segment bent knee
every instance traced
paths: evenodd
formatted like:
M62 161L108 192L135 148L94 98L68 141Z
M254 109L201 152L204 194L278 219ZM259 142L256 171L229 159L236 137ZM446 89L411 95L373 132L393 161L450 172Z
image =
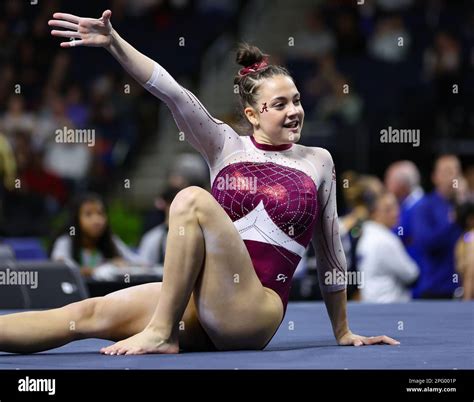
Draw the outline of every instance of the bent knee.
M177 214L182 215L192 213L196 213L198 207L203 204L201 202L207 197L211 196L209 192L202 188L197 186L191 186L185 188L179 192L177 194L172 202L170 206L170 214Z
M68 310L68 316L71 318L68 324L70 330L75 334L77 338L82 338L89 335L97 328L97 324L100 320L99 314L100 308L99 300L102 298L89 298L63 307Z

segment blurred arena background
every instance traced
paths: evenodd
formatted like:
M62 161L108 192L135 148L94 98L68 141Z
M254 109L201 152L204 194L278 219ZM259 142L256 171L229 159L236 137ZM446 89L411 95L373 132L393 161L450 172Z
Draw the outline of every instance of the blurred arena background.
M472 110L474 90L474 13L471 1L417 0L295 0L199 0L126 0L91 2L51 0L26 1L6 0L0 4L0 234L2 238L2 261L49 260L55 242L68 226L72 200L88 192L98 193L108 204L107 215L111 230L131 253L138 252L144 233L162 224L174 191L190 184L210 188L207 166L200 157L181 137L167 107L134 82L105 50L85 48L61 49L57 38L51 37L47 22L56 10L97 19L106 8L112 9L112 26L137 49L161 63L181 84L194 92L213 116L238 128L237 105L232 79L239 67L235 62L235 45L243 40L256 45L271 55L270 62L287 66L296 81L306 114L301 144L325 147L333 154L338 174L338 207L341 218L351 213L358 198L370 211L370 199L360 177L384 180L387 168L395 161L410 160L418 168L426 195L433 189L431 175L436 157L448 153L459 157L463 171L458 180L463 193L453 201L459 204L474 199L474 115ZM106 262L106 257L83 256L77 262L93 296L130 284L104 270L103 276L94 274L94 269ZM311 250L295 280L293 299L319 298ZM137 283L159 277L163 256L148 262L127 258ZM93 141L58 141L58 130L66 135L69 128L93 135ZM420 135L403 140L383 141L382 133L397 130ZM349 228L349 243L359 236L361 216ZM453 241L451 246L450 272L456 272ZM348 260L358 259L348 244Z

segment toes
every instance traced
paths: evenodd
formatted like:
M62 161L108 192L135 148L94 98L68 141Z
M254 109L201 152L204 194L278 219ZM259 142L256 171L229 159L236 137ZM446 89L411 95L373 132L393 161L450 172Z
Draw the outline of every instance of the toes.
M122 355L126 354L129 349L128 347L122 347L118 349L116 354L118 355Z
M102 349L101 352L107 355L113 355L117 354L117 349L118 351L117 345L113 345Z

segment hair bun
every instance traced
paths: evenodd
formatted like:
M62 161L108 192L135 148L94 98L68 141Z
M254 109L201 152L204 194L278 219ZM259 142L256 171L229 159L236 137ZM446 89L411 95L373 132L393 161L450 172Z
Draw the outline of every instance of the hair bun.
M243 42L238 45L236 59L237 64L241 65L244 67L250 66L255 63L260 62L264 59L267 55L261 52L261 50L257 47L244 42Z

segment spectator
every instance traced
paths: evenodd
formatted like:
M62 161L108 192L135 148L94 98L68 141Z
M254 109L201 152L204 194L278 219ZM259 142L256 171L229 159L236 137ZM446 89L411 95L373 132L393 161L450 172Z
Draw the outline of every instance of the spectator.
M454 250L455 244L461 234L461 229L454 221L454 210L457 193L457 183L460 178L460 163L457 157L453 155L443 155L436 160L432 178L435 188L433 192L423 197L419 202L413 214L413 245L420 254L420 263L421 275L414 295L424 298L452 298L453 293L457 286L454 280Z
M163 210L165 217L164 222L158 225L144 234L140 243L138 253L149 265L163 265L164 261L166 246L166 242L168 231L169 210L171 203L180 189L171 187L168 187L163 193L155 202L155 206L159 209Z
M358 268L362 275L361 300L365 302L380 303L405 302L412 298L408 287L417 280L419 273L418 267L406 252L400 239L390 230L398 220L399 209L397 201L393 194L386 192L375 197L369 205L369 220L362 225L362 235L358 243L356 252L358 260Z
M398 16L391 16L378 21L373 37L369 40L368 47L369 53L374 57L379 60L391 63L400 62L404 60L410 46L411 40L410 34L405 27L402 18Z
M315 58L332 52L336 46L336 38L330 29L328 29L319 10L316 9L307 15L306 26L302 31L296 33L294 46L289 48L289 53L291 53L291 57L311 60Z
M387 190L395 195L399 203L400 209L399 219L394 229L395 232L401 239L410 256L419 264L420 258L416 255L416 250L413 246L412 229L411 225L413 213L416 206L423 196L424 192L420 185L420 174L416 166L412 161L404 160L391 164L386 171L385 176L385 183Z
M457 220L459 224L463 229L463 233L459 238L456 244L455 252L456 266L456 270L461 277L463 286L463 300L474 300L474 202L467 202L459 207L457 211Z
M356 251L358 242L362 232L362 226L369 216L368 208L375 198L384 192L383 184L376 176L358 175L353 171L343 172L342 178L343 182L348 184L343 186L343 192L345 203L349 210L347 214L340 218L340 232L342 243L346 258L347 264L347 271L356 273L358 270L358 261L356 257ZM349 299L359 299L358 284L348 284L347 289L347 294Z
M8 108L3 117L1 123L4 131L8 138L12 138L14 132L18 130L25 131L32 131L36 125L35 118L33 114L25 111L25 107L23 97L20 95L12 95L9 99L8 104Z
M471 165L466 168L464 172L464 176L466 187L466 192L465 197L466 201L474 202L474 165Z
M144 262L139 256L131 251L117 236L113 235L109 225L105 206L103 201L97 194L84 194L77 198L71 211L70 221L61 235L55 240L50 254L53 260L65 260L78 264L81 268L81 273L86 276L90 276L97 267L107 261L119 266L131 263L140 265Z
M11 146L7 138L0 131L0 195L2 195L5 189L11 191L14 187L14 181L16 177L16 164L14 154Z

